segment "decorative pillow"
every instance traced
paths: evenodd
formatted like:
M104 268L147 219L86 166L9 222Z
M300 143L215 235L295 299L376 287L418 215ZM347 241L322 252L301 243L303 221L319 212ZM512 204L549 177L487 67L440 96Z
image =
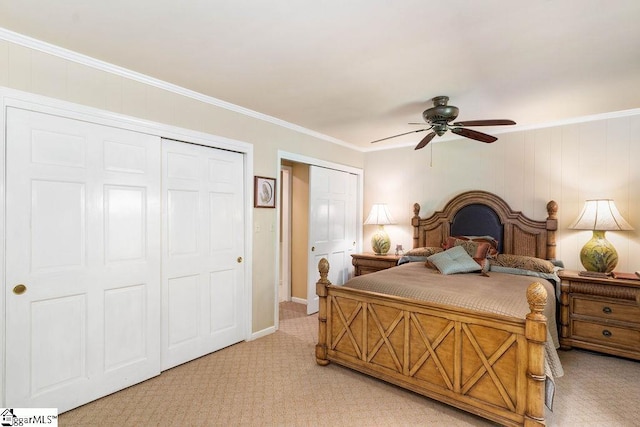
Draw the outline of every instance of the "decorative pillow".
M529 276L543 278L549 280L553 280L557 284L561 283L556 271L560 268L558 267L551 273L547 273L511 267L506 267L495 265L491 265L491 271L519 275Z
M480 265L470 257L466 250L460 246L456 246L443 252L432 255L427 258L428 262L433 263L440 272L445 275L460 273L472 272L481 270Z
M482 267L483 271L487 271L489 266L487 259L491 247L489 243L485 242L479 242L468 240L449 237L446 243L448 249L457 246L463 247L468 254Z
M411 256L404 255L398 260L397 265L401 265L406 263L415 262L425 262L427 258L426 256Z
M490 246L488 257L491 258L495 257L498 253L499 242L494 238L490 236L453 236L449 237L445 243L446 249L453 246L456 240L463 240L476 242L483 243L488 243Z
M528 256L504 254L499 254L496 258L490 260L491 265L529 270L544 273L554 273L554 265L552 262L539 258Z
M441 251L445 250L439 247L421 247L419 248L414 248L407 251L404 255L407 256L418 256L427 257L432 255L436 253L443 252Z
M437 270L437 268L432 262L428 260L428 257L425 261L425 265L427 268Z

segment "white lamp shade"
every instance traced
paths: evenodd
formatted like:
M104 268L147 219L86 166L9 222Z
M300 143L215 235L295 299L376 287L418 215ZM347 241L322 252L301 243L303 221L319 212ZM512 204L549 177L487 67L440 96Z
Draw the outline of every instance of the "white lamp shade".
M583 210L576 220L568 227L571 229L607 231L616 231L633 230L633 228L621 215L615 205L614 201L610 199L597 199L592 200L586 200Z
M395 223L390 213L386 204L374 204L372 207L370 212L364 223L364 224L369 225L387 225Z

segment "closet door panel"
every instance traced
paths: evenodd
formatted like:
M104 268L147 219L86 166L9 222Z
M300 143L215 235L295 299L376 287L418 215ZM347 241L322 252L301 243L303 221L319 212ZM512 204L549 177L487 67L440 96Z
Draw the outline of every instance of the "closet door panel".
M353 269L350 256L354 249L356 240L356 211L357 177L349 173L317 166L309 166L309 222L310 250L308 254L307 314L312 314L318 311L319 299L316 293L317 265L321 258L327 258L332 266L328 277L333 283L339 285L345 283L350 277Z
M112 289L105 291L105 333L104 360L105 370L109 372L144 359L147 352L146 322L147 304L146 298L147 286L143 284L129 286ZM121 312L131 313L127 316L121 316Z
M190 275L192 276L174 277L168 280L167 287L167 295L166 302L168 305L168 310L165 314L169 328L166 332L168 335L168 341L167 346L169 350L178 349L183 346L196 345L191 343L197 340L200 334L199 320L201 311L199 301L199 275Z
M78 182L64 182L35 179L31 181L31 209L30 216L31 232L27 235L30 240L30 265L32 272L51 272L76 268L82 268L86 262L86 187L84 183Z
M105 217L105 255L107 263L115 263L125 261L141 261L145 259L146 241L146 229L145 225L146 211L146 191L145 187L106 186L104 195Z
M61 412L159 374L160 365L160 141L157 137L53 115L14 108L7 108L6 250L6 405L21 407L57 407Z
M243 340L244 275L242 261L244 254L244 188L243 155L213 148L164 140L163 145L163 190L164 198L163 215L165 247L163 254L163 334L162 368L166 369Z

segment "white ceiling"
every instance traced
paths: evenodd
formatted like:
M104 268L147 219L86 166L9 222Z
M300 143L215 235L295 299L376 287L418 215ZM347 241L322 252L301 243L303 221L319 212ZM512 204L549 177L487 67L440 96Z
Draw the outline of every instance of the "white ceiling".
M446 1L414 0L70 0L58 1L26 0L0 0L0 27L187 88L315 131L365 149L417 143L424 134L409 135L371 146L370 141L417 128L406 123L422 121L421 112L431 106L430 98L446 94L460 110L459 120L506 118L515 120L519 126L530 127L588 115L640 108L640 0L450 0ZM495 134L513 127L475 129Z

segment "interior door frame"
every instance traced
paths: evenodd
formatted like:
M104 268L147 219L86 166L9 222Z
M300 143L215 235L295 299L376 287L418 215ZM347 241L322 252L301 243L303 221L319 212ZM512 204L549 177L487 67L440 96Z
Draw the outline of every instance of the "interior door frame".
M302 155L281 150L277 151L277 170L280 171L282 159L294 162L336 170L353 174L358 177L356 200L356 246L354 251L357 253L361 251L363 234L363 214L364 170L359 168ZM278 298L279 268L276 267L274 285L274 321L275 329L279 330L279 302ZM276 236L275 243L276 265L280 266L279 243L281 236L280 221L276 220ZM279 220L281 213L281 209L278 203L276 209L276 216ZM280 186L277 186L277 200L281 200L280 190ZM316 268L316 266L307 266L310 268Z
M290 269L291 271L291 242L290 242L292 230L291 224L292 206L292 178L293 170L292 166L280 165L280 172L281 182L279 187L281 192L286 188L286 194L281 194L279 200L281 201L280 210L284 204L286 212L281 211L278 217L282 221L278 221L281 227L281 234L278 238L281 250L278 252L283 255L278 265L281 271L279 279L282 280L286 277L286 281L281 283L279 280L278 297L278 301L284 300L291 301L291 285L292 283ZM281 291L280 286L284 289L284 299ZM290 270L288 274L283 273L286 269ZM287 179L284 179L285 175Z
M245 278L243 293L245 307L243 340L252 340L252 291L253 235L252 231L253 217L253 145L245 142L156 122L141 119L69 102L4 87L0 87L0 152L0 289L0 315L4 322L6 315L5 291L7 284L5 280L6 270L5 246L6 208L6 131L6 108L12 107L70 118L157 136L168 139L237 152L243 154L244 198L244 255L244 274ZM4 326L0 330L0 404L5 405L5 357L6 351Z

